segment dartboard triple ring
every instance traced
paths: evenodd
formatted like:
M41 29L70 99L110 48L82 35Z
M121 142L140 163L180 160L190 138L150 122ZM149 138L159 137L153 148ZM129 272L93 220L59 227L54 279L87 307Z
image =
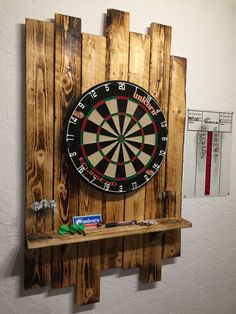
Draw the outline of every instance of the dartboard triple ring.
M152 96L146 91L137 85L123 81L109 81L95 86L82 95L76 104L72 107L67 119L65 126L65 133L66 153L72 166L76 172L88 182L101 190L113 193L122 193L134 191L149 181L158 171L166 152L167 144L167 124L164 116L159 106Z

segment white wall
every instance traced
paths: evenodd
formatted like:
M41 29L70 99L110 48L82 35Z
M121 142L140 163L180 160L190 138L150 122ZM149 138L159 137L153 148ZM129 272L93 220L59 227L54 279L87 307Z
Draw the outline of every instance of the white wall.
M233 146L231 171L231 196L216 198L183 200L183 216L193 222L193 228L182 231L182 257L169 264L163 266L162 281L155 285L144 286L139 284L137 271L113 271L105 273L101 279L101 302L91 306L85 306L79 309L73 307L73 289L50 291L45 289L23 292L22 287L23 259L20 247L22 243L22 171L22 132L23 82L22 25L27 17L45 20L53 18L55 12L81 17L83 24L83 31L98 34L102 33L104 14L107 8L116 8L131 12L131 31L145 32L151 21L173 26L173 35L172 54L184 56L188 59L187 101L189 108L235 111L236 101L236 0L147 0L143 1L127 0L65 0L0 0L0 58L1 62L0 89L0 124L1 128L0 145L0 231L1 235L0 268L0 314L18 314L75 313L80 312L87 313L118 314L122 313L169 314L236 314L236 162L236 122L233 127Z

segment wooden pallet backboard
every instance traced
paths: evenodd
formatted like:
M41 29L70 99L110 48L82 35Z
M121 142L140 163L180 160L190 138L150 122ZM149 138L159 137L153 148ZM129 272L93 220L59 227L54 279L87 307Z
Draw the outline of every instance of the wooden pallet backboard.
M52 227L51 215L47 214L46 219L41 215L36 226L35 217L31 209L32 202L44 199L55 199L57 203L55 214L55 230L62 224L71 224L73 215L98 213L102 213L104 223L133 219L141 220L155 218L181 217L183 145L186 101L185 97L186 79L186 59L178 57L171 57L171 27L151 22L149 35L130 32L130 13L109 8L106 17L106 28L104 36L81 33L81 19L56 13L54 22L46 22L26 19L26 191L25 230L26 234L50 231ZM95 190L75 177L65 160L62 136L64 119L70 105L74 103L84 91L97 84L107 80L127 80L137 84L150 92L159 103L168 121L169 135L169 146L166 158L156 177L135 193L114 195ZM180 255L180 229L171 231L125 237L75 244L67 244L40 249L26 250L25 259L25 287L30 288L48 285L55 288L76 286L76 303L79 305L98 302L100 298L100 271L116 267L131 268L140 267L140 279L144 282L154 282L161 279L161 271L162 259ZM165 211L163 193L167 193L170 205L175 199L177 206L173 211Z

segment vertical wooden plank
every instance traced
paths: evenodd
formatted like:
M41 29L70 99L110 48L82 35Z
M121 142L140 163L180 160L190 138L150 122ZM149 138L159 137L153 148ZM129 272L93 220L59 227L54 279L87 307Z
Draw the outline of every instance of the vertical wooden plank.
M144 252L142 268L140 270L140 280L145 283L151 283L162 280L161 279L162 261L162 233L149 233L151 234L144 235L143 248L143 252Z
M187 60L184 58L172 56L171 59L170 87L169 100L169 146L167 156L166 189L170 191L176 191L176 213L177 217L181 217L182 201L182 173L183 157L184 135L185 127L186 105L186 74Z
M35 216L31 207L35 200L39 201L45 198L52 199L53 165L53 126L52 122L53 118L53 80L54 44L54 24L28 19L26 21L26 187L26 208L25 219L26 217L25 230L27 233L44 232L43 220L39 221L36 229ZM50 226L50 221L47 222Z
M48 271L50 275L50 262L46 264L49 268L49 269L43 268L41 266L40 258L41 254L40 253L40 249L30 250L25 249L24 260L24 288L27 289L36 288L45 286L50 283L47 277L46 278Z
M132 32L130 32L130 40L129 45L130 43L129 60L129 69L128 78L129 82L135 83L136 84L142 87L147 90L149 85L149 73L150 51L150 36Z
M31 208L33 201L39 201L45 198L49 200L53 198L53 110L54 50L54 28L52 23L45 22L28 19L26 21L26 200L25 223L25 233L33 233L51 229L51 219L47 219L45 226L43 220L43 215L39 216L37 226L35 216ZM50 284L50 266L51 248L40 250L26 251L25 260L25 278L24 283L26 288L42 286Z
M150 51L150 36L131 32L130 35L129 68L129 81L138 85L142 87L147 90L149 82L149 73ZM143 250L142 246L143 242L143 236L139 235L124 238L124 244L123 269L139 267L142 263L143 255ZM129 194L125 195L125 220L129 220L134 219L139 220L143 220L145 216L144 214L145 210L145 186L137 191Z
M128 80L128 67L129 45L129 38L130 20L130 16L128 12L121 11L113 9L108 9L107 12L106 28L107 46L107 52L106 75L107 80Z
M80 94L81 58L81 19L57 14L55 16L55 124L54 169L54 197L57 202L57 209L55 213L55 223L56 227L62 224L70 224L73 216L78 214L78 181L70 170L65 160L63 152L63 124L69 105L77 100ZM70 246L53 247L52 274L52 286L56 288L64 287L74 285L76 281L77 255L77 245L68 245Z
M184 58L172 56L171 59L170 82L169 105L169 138L167 158L166 183L166 189L170 191L176 191L176 216L181 218L182 200L182 182L183 160L184 137L186 108L186 72L187 60ZM165 237L163 256L164 258L180 256L181 244L181 230L167 231Z
M153 95L160 105L167 120L168 117L168 104L169 82L170 55L171 45L171 27L155 23L152 23L150 29L151 44L150 65L149 92ZM155 236L146 234L144 237L144 257L143 264L140 270L140 279L144 282L154 282L161 279L162 249L162 236L160 236L156 242L153 238ZM159 197L161 192L165 191L165 180L166 162L164 160L158 174L146 185L145 214L145 219L161 218L163 215L163 202L161 197Z
M77 282L76 285L76 304L81 305L99 302L100 298L100 269L101 271L100 262L100 241L95 241L92 243L83 243L79 245L78 254Z
M76 304L79 305L98 302L100 298L100 260L101 262L100 253L100 240L92 243L80 244L78 246L78 264L77 271L76 294ZM105 81L106 51L106 38L104 37L84 33L82 36L82 93L95 85ZM93 188L82 180L80 183L79 202L79 211L80 215L85 215L102 213L102 192Z
M151 44L150 67L149 92L153 95L159 104L165 116L166 120L168 120L168 106L169 84L170 59L171 45L171 35L172 29L168 26L155 23L152 23L150 29ZM157 175L146 186L146 213L146 218L162 218L162 202L157 201L157 196L159 192L165 191L165 175L166 163L165 158Z
M109 9L107 13L106 29L107 45L106 80L128 80L129 33L129 13L113 9ZM119 267L122 265L123 247L123 238L117 238L117 240L105 240L102 247L103 251L102 262L102 268L107 269L115 267ZM104 209L103 218L106 223L117 221L122 221L124 218L124 195L115 195L104 193Z

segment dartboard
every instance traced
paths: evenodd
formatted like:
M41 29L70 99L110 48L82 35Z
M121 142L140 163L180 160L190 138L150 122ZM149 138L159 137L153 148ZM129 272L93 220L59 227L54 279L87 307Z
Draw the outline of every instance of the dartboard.
M167 144L167 124L164 116L158 104L152 96L146 91L137 85L123 81L108 81L95 86L84 93L76 103L72 107L65 124L65 137L66 153L70 163L78 175L84 179L93 186L105 191L113 193L122 193L134 191L148 182L158 171L166 152Z

